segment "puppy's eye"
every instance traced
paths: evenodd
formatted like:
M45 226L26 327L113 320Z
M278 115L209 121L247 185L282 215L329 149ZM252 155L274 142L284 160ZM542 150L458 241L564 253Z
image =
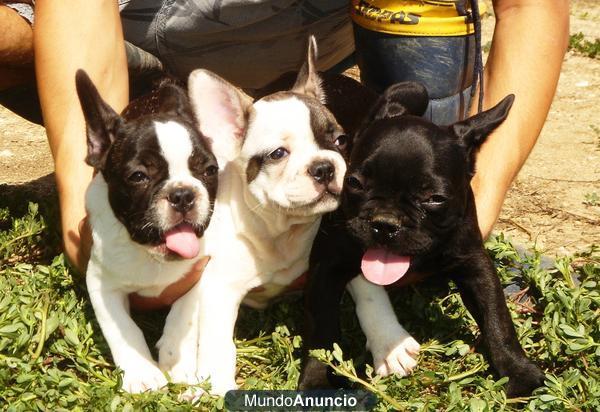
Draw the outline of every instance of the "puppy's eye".
M345 178L345 185L349 188L355 190L361 190L363 189L363 185L361 181L357 177L353 176L349 176Z
M203 175L207 177L213 176L217 174L218 170L218 167L214 165L209 165L204 171Z
M268 155L268 158L272 160L278 160L283 158L289 154L289 152L284 148L283 147L279 147L272 152Z
M347 146L349 140L347 135L341 134L343 135L338 136L334 143L338 148L343 149Z
M135 171L137 172L133 172L129 177L128 180L133 183L141 183L146 181L150 178L144 173L140 171Z
M437 206L441 205L447 201L447 199L444 195L433 195L427 199L424 203L427 205L433 206Z

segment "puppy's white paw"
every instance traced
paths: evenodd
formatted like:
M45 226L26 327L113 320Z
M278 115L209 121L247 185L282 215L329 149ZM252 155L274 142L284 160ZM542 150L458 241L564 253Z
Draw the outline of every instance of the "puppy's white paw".
M181 383L190 385L194 385L200 383L201 381L197 376L195 368L196 367L192 368L181 362L172 367L172 368L166 371L170 377L172 382L177 383Z
M173 351L172 348L162 344L159 351L159 367L170 376L172 382L177 383L182 383L192 385L198 384L199 380L196 373L196 356L181 356Z
M236 347L232 339L217 341L213 340L199 345L199 356L197 360L198 368L198 376L201 381L209 380L211 386L210 393L215 395L224 396L227 391L236 389L237 387L235 380L236 366Z
M201 381L208 379L211 387L210 392L211 394L220 396L224 396L227 391L237 389L237 385L235 381L235 376L230 374L220 371L212 374L208 378L209 374L207 373L198 372L201 377Z
M206 393L203 389L195 387L193 388L189 388L179 395L178 398L181 401L194 402L199 399L202 395Z
M122 389L130 393L139 393L151 390L158 390L167 385L168 382L161 370L155 365L149 362L140 362L132 367L124 368Z
M181 339L181 341L177 341L177 337L170 339L163 336L157 344L159 351L159 368L168 373L174 383L196 384L200 382L196 375L197 366L195 348L197 347L188 339Z
M392 374L403 376L410 374L417 364L417 359L420 348L418 342L403 330L399 330L394 333L382 336L367 345L371 350L373 357L374 368L376 373L381 376L388 376Z
M173 354L165 350L165 352L158 356L163 361L158 363L161 369L167 372L173 383L181 383L189 385L196 385L202 382L198 377L196 371L196 361L195 357L192 359L187 358L182 360L174 358ZM177 397L181 401L193 402L200 398L205 392L203 389L196 387L189 387Z
M224 396L228 391L238 389L234 380L224 379L217 375L215 379L210 379L211 386L210 393L212 395ZM200 398L203 394L207 393L203 389L196 387L190 387L178 396L179 400L193 402ZM196 380L194 383L188 381L188 384L195 384L203 382L206 379L198 378L195 375L190 381ZM176 382L184 382L180 380Z

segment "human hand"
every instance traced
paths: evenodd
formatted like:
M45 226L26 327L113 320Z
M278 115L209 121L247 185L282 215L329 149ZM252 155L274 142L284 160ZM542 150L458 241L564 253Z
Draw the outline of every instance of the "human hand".
M91 230L87 216L80 221L78 226L79 238L79 244L75 255L71 257L72 262L81 273L86 273L87 267L88 262L90 257L92 242L92 237Z

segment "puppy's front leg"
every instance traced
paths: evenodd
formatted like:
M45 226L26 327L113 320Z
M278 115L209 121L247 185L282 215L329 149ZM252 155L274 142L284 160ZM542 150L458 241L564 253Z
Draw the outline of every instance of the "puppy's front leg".
M231 290L230 285L226 285L215 271L213 266L207 266L201 280L172 306L166 321L163 335L157 345L159 349L159 364L162 370L167 371L174 382L196 384L210 378L212 393L221 395L235 387L235 372L236 350L233 340L234 327L240 303L245 292ZM192 398L198 395L197 391L184 394L184 398Z
M173 382L182 383L193 385L200 382L196 374L197 368L199 299L200 287L199 282L183 296L174 302L166 319L163 334L157 344L159 351L159 368L168 373Z
M90 299L94 309L96 317L111 350L112 356L116 365L123 370L123 390L133 393L159 389L167 384L166 378L153 360L149 349L142 332L131 318L129 312L129 301L126 293L113 289L105 282L101 282L95 274L93 265L91 261L86 278Z
M234 287L210 276L204 276L201 282L199 297L198 326L199 338L197 363L198 367L197 375L201 380L210 379L212 394L223 395L229 390L235 389L236 348L233 340L234 328L238 313L239 306L246 293L246 289Z
M414 369L420 346L402 326L398 321L386 290L381 286L369 282L364 277L359 275L350 282L347 288L351 294L356 305L356 311L361 327L367 338L367 348L372 352L375 372L383 377L394 373L404 377Z
M311 269L305 291L305 317L304 321L302 371L299 381L299 389L303 390L310 389L320 389L332 387L331 376L326 365L314 358L309 356L309 351L313 349L323 349L332 350L333 343L339 343L341 339L340 320L340 303L347 283L357 271L358 264L338 258L332 261L331 259L320 262Z
M461 267L456 269L456 275L452 276L458 287L464 303L479 325L486 348L489 353L491 364L501 376L506 376L510 378L507 389L507 395L512 396L528 395L536 388L542 385L544 380L544 374L538 366L528 359L518 340L516 332L508 309L500 282L492 262L482 249L479 254L467 262Z

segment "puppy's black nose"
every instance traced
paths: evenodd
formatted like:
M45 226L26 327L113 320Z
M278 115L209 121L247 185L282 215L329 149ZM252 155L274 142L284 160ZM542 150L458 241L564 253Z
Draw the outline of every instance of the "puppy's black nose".
M188 188L177 188L168 194L167 199L175 210L179 212L184 213L190 210L194 204L195 200L195 195L194 191Z
M326 184L332 181L334 176L335 168L333 164L329 161L320 160L314 163L308 168L308 172L313 178L317 182L321 184Z
M375 237L381 240L389 240L400 230L401 226L400 222L395 216L389 215L378 215L372 218L370 223L372 232Z

